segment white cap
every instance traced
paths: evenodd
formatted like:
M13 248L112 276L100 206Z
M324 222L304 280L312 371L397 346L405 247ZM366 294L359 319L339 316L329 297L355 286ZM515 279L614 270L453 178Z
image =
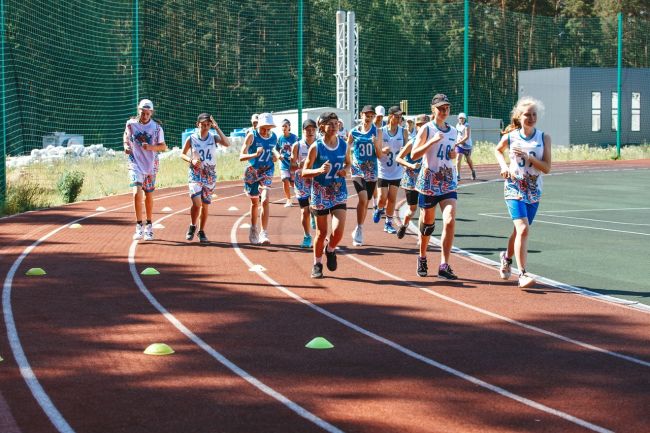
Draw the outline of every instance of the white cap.
M154 109L152 101L148 99L143 99L139 102L138 107L139 109L143 109L152 110Z
M271 113L260 113L258 117L258 127L272 126L274 127L276 126L274 122L273 117Z
M375 114L379 116L385 116L385 110L384 106L378 105L375 109Z
M259 114L256 113L251 116L251 123L254 122L258 121Z
M461 118L467 119L467 115L463 112L459 113L457 117L460 119Z

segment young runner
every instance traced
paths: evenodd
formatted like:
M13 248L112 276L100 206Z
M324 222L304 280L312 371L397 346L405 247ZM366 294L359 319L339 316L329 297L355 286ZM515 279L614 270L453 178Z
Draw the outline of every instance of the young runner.
M495 150L495 156L500 166L500 174L504 179L504 195L507 207L513 221L514 229L509 238L507 250L500 253L500 277L507 280L511 274L512 256L516 258L520 274L518 281L519 287L526 288L535 284L535 280L526 272L527 258L527 245L530 229L537 212L542 193L542 174L548 174L551 169L551 136L535 128L539 112L543 108L540 102L530 97L523 97L516 104L512 112L511 121ZM507 149L509 157L509 165L505 160L504 153Z
M259 114L257 129L249 132L245 139L240 155L240 161L248 161L248 165L245 170L244 177L244 189L251 201L250 211L251 215L251 225L249 235L249 239L252 244L260 244L265 245L270 244L267 231L269 219L269 188L271 184L274 170L274 164L278 156L275 147L278 137L271 131L275 126L271 112ZM260 217L262 230L258 233L258 217ZM261 216L259 210L261 205Z
M338 116L332 112L321 113L319 127L323 137L318 139L310 147L302 172L303 178L313 178L310 200L311 212L315 215L317 224L316 239L313 246L314 262L311 278L323 278L322 254L326 254L326 263L328 270L334 272L337 268L336 247L342 239L345 225L347 193L346 181L347 171L351 161L346 142L337 135L338 125ZM332 215L332 230L328 240L328 233L328 215Z
M295 173L295 192L301 211L301 223L304 233L303 240L300 246L302 248L312 248L312 238L310 232L310 209L309 209L311 190L311 179L302 178L302 168L308 155L309 149L316 139L316 123L313 119L308 119L303 122L303 138L294 144L292 148L292 156L291 158L292 164L298 167Z
M288 119L284 119L281 124L283 133L278 139L276 150L278 152L281 165L280 169L281 175L281 180L283 184L283 189L286 201L285 203L285 207L292 207L291 196L291 190L294 186L294 175L295 167L291 164L292 147L298 138L295 134L291 133L291 124Z
M153 196L159 164L158 153L167 150L163 130L159 123L152 119L154 110L153 103L148 99L143 99L138 103L137 115L126 122L123 138L124 151L128 156L128 170L130 181L130 185L133 189L133 196L136 225L133 239L151 241L154 237L152 222L153 204ZM143 225L142 210L143 195L146 218L146 225Z
M369 198L373 196L377 182L377 157L381 152L382 134L381 129L377 129L373 122L375 111L371 105L365 105L361 111L362 123L350 131L347 141L352 167L351 174L354 186L358 196L358 202L356 211L357 217L357 224L352 233L353 245L358 246L363 245L363 224L366 217Z
M476 174L473 163L471 158L472 148L471 129L468 123L466 114L461 112L458 116L458 122L456 126L458 133L458 140L455 149L457 154L456 159L457 180L461 181L460 171L461 163L464 155L471 171L471 176L472 180L476 180Z
M409 209L402 223L397 232L397 236L400 240L405 236L407 228L417 207L419 198L419 194L415 187L417 178L419 174L421 165L421 159L415 160L411 159L411 151L415 136L411 136L406 145L400 151L396 159L397 162L405 167L403 175L399 186L405 190L406 199ZM416 134L422 126L430 121L430 117L425 114L420 114L415 121L415 127Z
M379 159L378 182L379 196L378 211L373 214L373 222L378 223L380 219L375 219L374 216L386 212L386 221L384 227L384 232L392 234L398 233L393 224L393 219L397 196L403 171L402 165L397 163L396 158L399 152L408 141L408 134L405 128L400 125L402 118L402 112L399 106L391 106L388 112L388 124L382 128L382 144L381 155Z
M417 274L422 277L428 276L427 258L426 254L429 241L435 226L435 209L438 204L442 210L443 227L441 238L441 253L438 277L450 280L454 280L458 278L449 265L449 259L454 237L457 194L457 180L453 160L456 156L454 148L457 138L457 130L445 122L450 112L450 102L445 94L436 94L432 100L432 121L421 127L410 155L414 161L422 157L422 166L416 182L416 188L419 193L419 206L422 210L420 217L420 241Z
M207 113L200 113L196 123L198 130L186 139L181 156L183 160L189 163L188 178L190 197L192 201L192 206L190 212L191 221L185 238L190 242L194 237L198 223L198 236L200 243L209 243L205 231L208 217L209 205L211 204L213 192L216 185L217 176L216 169L217 145L227 147L231 144L223 133L212 116ZM210 133L211 127L216 131L216 135Z

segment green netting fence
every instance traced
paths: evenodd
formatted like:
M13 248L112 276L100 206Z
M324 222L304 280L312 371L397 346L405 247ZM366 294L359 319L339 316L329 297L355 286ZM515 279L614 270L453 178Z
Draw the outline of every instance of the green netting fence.
M518 71L562 67L617 67L617 12L598 18L550 17L517 13L469 1L468 80L464 80L464 22L465 2L365 0L354 1L304 0L303 25L300 29L298 0L251 1L139 0L0 0L2 8L2 135L2 157L27 154L43 146L43 137L58 131L83 136L85 144L99 144L120 150L124 122L134 113L138 98L150 98L156 106L156 116L164 125L168 146L179 146L183 129L193 126L197 113L207 111L213 113L226 133L248 125L251 112L297 109L299 100L298 87L302 79L302 107L336 106L336 9L355 11L359 33L360 49L359 62L360 104L393 105L406 98L411 114L428 111L432 93L443 92L450 96L456 112L466 106L470 115L507 120L518 93ZM645 68L650 67L650 21L628 16L623 18L622 67ZM4 198L5 163L0 164L0 199ZM299 37L303 40L302 77L298 65Z

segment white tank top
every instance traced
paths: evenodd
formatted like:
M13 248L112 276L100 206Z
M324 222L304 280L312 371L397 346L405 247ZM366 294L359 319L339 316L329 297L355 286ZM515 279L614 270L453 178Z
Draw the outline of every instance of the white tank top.
M468 123L463 124L457 123L456 128L458 132L458 136L457 140L461 140L464 136L464 132L469 125ZM466 142L459 146L465 149L471 149L472 147L472 143L471 134L470 137Z
M441 141L431 146L422 157L422 168L426 167L433 172L439 172L444 168L452 169L455 178L456 174L455 162L449 157L449 153L454 147L457 140L458 131L455 128L445 123L446 129L441 129L432 121L422 127L421 131L417 135L424 134L426 141L430 140L438 131L442 132L444 136Z
M297 161L299 168L302 168L303 164L306 159L308 155L308 151L310 146L305 141L305 139L301 139L298 143L298 161Z
M400 150L405 144L404 142L403 127L398 126L395 135L390 134L388 124L382 128L382 148L389 147L390 149L389 153L381 156L379 159L378 172L378 177L382 179L391 180L401 179L403 172L403 167L399 164L395 160Z
M217 142L220 138L211 133L208 134L205 140L202 140L198 131L190 135L192 152L200 158L204 165L216 166L216 162Z
M518 148L529 155L533 156L537 159L542 160L544 155L543 131L535 130L531 137L527 138L523 136L523 130L519 129L510 132L508 135L510 167L511 172L515 172L517 177L514 181L508 180L505 182L506 190L506 199L521 199L528 203L534 203L539 201L541 197L543 184L542 176L542 172L521 158L517 158L512 150Z

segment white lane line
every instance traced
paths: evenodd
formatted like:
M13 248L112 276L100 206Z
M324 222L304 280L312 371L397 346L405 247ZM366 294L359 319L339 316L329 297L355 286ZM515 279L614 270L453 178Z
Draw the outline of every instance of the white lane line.
M616 221L596 219L591 218L575 217L563 215L558 215L552 214L545 212L538 212L537 215L546 217L555 218L562 218L567 219L588 221L612 224L635 226L650 227L650 224L642 223L635 223Z
M626 355L611 351L586 343L562 335L536 326L527 324L478 307L439 293L433 290L413 284L407 280L376 267L358 258L352 254L343 254L359 264L384 276L400 282L406 283L409 286L429 294L446 301L474 311L481 314L539 333L579 346L584 348L618 358L646 367L650 367L650 362L644 361L631 356Z
M650 210L650 208L646 207L640 207L642 208L635 207L637 208L615 208L593 209L574 209L552 210L545 210L541 212L538 212L538 214L544 213L563 213L586 212L595 212L618 211L642 210Z
M30 391L53 425L61 433L74 433L74 431L56 407L38 380L29 363L21 344L13 314L11 303L12 282L18 269L26 257L39 245L59 232L65 229L71 224L78 223L89 218L123 209L132 207L132 203L105 211L93 213L87 216L76 219L51 231L28 246L14 262L9 271L4 281L2 294L3 312L9 344L21 374ZM156 200L181 194L177 193L157 198Z
M530 407L563 419L593 431L601 433L613 433L612 431L600 426L591 423L566 413L521 396L472 376L420 354L349 321L305 299L278 283L264 272L256 272L259 276L281 292L321 314L339 323L374 340L390 347L408 356L473 384ZM231 230L231 242L237 254L249 268L255 265L240 249L237 240L237 225L249 214L244 214L236 221Z
M612 232L645 236L650 236L650 233L646 233L629 231L596 227L579 225L546 221L536 218L534 222L537 223L555 225L591 230ZM477 215L488 217L502 219L511 219L511 216L505 216L497 214L484 213L480 213Z
M265 394L276 400L301 417L315 424L324 430L331 433L344 433L340 429L322 419L264 383L243 369L216 350L189 329L160 303L146 287L137 271L135 260L135 251L139 241L133 241L129 250L128 260L130 271L135 282L140 291L155 309L179 331L218 362L235 374ZM187 207L156 220L156 224L191 208ZM212 201L214 202L245 195L243 192L236 195L217 199ZM243 218L239 218L234 229Z

